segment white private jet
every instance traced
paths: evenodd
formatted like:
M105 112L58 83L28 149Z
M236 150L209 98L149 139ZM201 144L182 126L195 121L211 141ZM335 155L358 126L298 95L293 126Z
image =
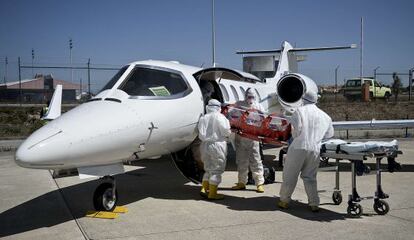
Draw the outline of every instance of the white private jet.
M320 48L293 48L288 42L284 42L280 50L245 52L241 54L263 54L273 56L272 66L275 70L261 79L250 73L218 67L204 69L173 62L151 60L134 62L123 67L104 87L100 93L93 98L60 116L59 101L55 99L61 97L61 88L54 95L50 110L44 119L55 119L35 132L24 141L16 152L15 161L20 167L54 170L54 177L68 176L75 171L81 178L92 177L102 177L106 180L95 190L93 202L96 209L109 211L115 208L118 199L115 181L111 176L124 172L123 164L132 159L154 159L169 153L184 175L196 182L200 180L203 172L192 149L192 144L197 137L197 124L200 116L204 114L204 103L201 89L206 81L212 83L215 91L212 96L224 103L233 103L244 98L244 93L247 88L253 88L263 106L268 112L279 112L281 108L278 102L290 111L302 103L302 96L306 91L317 90L316 84L309 78L301 74L291 72L298 60L294 52L353 48L356 46ZM361 126L368 126L366 122L360 122ZM342 122L340 126L344 128L347 124ZM279 54L278 61L274 55Z

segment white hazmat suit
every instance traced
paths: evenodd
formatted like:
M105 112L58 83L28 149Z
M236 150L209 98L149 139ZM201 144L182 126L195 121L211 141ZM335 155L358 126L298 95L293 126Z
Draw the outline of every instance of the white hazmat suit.
M216 192L211 192L213 186L217 192L217 187L221 182L223 173L225 169L227 152L227 144L226 139L231 133L229 120L225 116L221 114L221 103L214 99L210 99L206 108L207 114L201 117L198 124L199 137L202 142L200 148L201 156L204 166L205 173L203 177L203 188L208 188L204 190L210 189L209 198L215 199Z
M264 182L264 178L263 174L264 172L260 154L260 147L258 141L253 140L236 135L235 143L236 149L236 159L238 174L238 181L237 185L233 187L234 190L238 190L245 189L245 186L248 180L248 176L249 168L252 173L252 176L258 189L258 192L264 192L263 186ZM263 108L256 100L256 96L252 89L250 88L246 90L245 96L245 100L237 102L236 106L243 109L255 109L264 112Z
M317 188L317 172L319 165L319 159L321 143L323 139L331 138L334 134L331 118L314 104L317 102L317 93L308 93L303 97L304 105L298 108L293 114L290 121L293 127L292 136L294 140L290 145L288 150L283 172L283 182L280 191L280 207L287 207L297 183L299 174L303 180L306 193L308 197L308 202L313 211L318 211L319 199Z

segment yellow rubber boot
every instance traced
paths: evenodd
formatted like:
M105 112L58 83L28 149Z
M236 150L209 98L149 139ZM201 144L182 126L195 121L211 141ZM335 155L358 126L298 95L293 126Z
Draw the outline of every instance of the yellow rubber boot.
M256 192L260 193L264 193L264 185L258 185L257 188Z
M200 191L200 195L203 197L208 198L209 185L209 181L202 181L202 187Z
M239 183L241 182L238 183L230 189L234 190L245 190L246 188L245 184L243 183Z
M278 203L278 207L282 209L288 209L289 207L289 206L287 202L279 201Z
M219 200L224 199L224 196L220 194L217 193L218 187L217 185L209 185L209 189L208 198L210 200Z

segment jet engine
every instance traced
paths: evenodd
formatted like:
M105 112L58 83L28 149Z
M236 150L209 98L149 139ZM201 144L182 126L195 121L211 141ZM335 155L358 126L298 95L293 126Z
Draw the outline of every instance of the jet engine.
M282 77L278 82L276 91L277 93L279 103L289 112L294 112L297 107L303 105L303 97L306 93L311 91L318 92L318 88L314 81L310 78L304 75L295 73L293 74L288 74Z

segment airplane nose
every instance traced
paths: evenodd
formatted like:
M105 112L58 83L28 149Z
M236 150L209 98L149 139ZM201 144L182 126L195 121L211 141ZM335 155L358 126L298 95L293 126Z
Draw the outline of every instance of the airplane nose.
M26 167L28 164L27 160L28 160L25 156L24 157L25 153L22 153L24 152L19 148L16 153L15 158L15 163L20 166L22 167Z
M65 151L60 151L64 148L69 147L66 146L68 141L65 141L65 135L62 130L57 129L47 125L38 130L32 135L25 140L19 147L16 152L15 157L15 161L19 166L29 168L44 168L49 169L56 166L57 167L63 164L59 160L64 159L64 155Z
M28 168L52 169L75 168L79 166L104 164L111 163L125 159L129 157L136 151L139 144L146 141L149 133L148 126L143 124L143 122L136 111L132 111L128 106L116 102L106 101L95 101L83 104L65 113L60 117L50 122L35 132L23 142L16 152L15 161L18 165Z

